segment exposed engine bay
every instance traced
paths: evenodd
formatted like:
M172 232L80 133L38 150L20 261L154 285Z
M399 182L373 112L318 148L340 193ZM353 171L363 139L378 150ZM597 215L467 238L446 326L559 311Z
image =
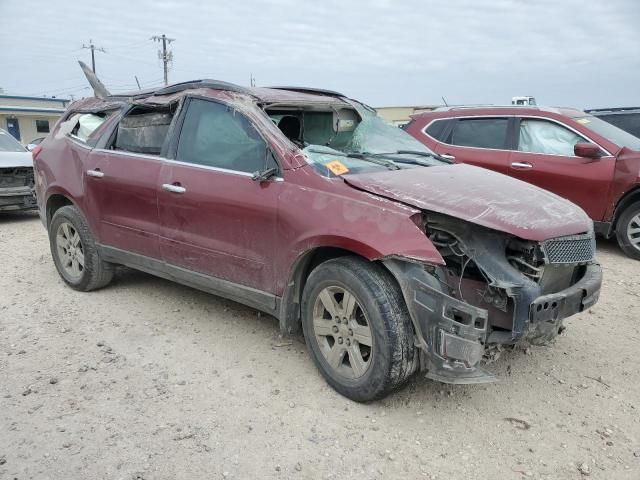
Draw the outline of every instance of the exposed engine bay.
M33 208L37 207L33 193L34 189L34 175L32 167L10 167L6 168L0 168L0 210L20 210Z
M0 188L19 187L27 186L32 187L34 184L34 177L33 168L27 167L12 167L8 168L0 168Z
M414 321L424 356L422 367L431 378L450 383L474 383L494 380L493 376L478 366L483 356L494 347L519 343L547 344L563 330L563 319L588 307L597 301L599 286L593 280L600 267L594 263L595 241L593 232L539 242L525 240L500 232L439 214L424 213L422 229L446 261L446 266L425 266L421 269L392 260L385 263L392 270L409 278L400 284Z

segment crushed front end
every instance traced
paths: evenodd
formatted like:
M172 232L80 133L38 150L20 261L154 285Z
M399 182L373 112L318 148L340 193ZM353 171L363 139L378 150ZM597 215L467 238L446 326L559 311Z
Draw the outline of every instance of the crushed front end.
M445 261L447 266L431 266L399 259L386 259L385 263L399 281L414 323L418 347L421 351L421 367L430 378L447 383L478 383L496 380L480 366L483 357L499 346L521 343L546 344L562 331L564 319L591 307L598 301L602 278L600 266L595 261L595 239L593 231L582 234L549 239L542 242L530 241L443 215L424 214L422 227Z
M21 210L37 208L36 199L34 193L34 173L32 167L5 167L0 169L0 211L15 210Z

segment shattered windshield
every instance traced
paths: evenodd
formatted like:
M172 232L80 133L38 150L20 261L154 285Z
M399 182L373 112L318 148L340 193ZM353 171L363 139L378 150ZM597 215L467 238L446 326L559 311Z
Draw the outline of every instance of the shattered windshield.
M387 123L380 117L371 112L364 110L357 112L362 116L362 120L354 132L348 149L352 152L364 152L377 153L394 152L399 150L432 153L427 147L403 130L393 125Z
M286 136L301 148L308 163L323 176L328 176L384 170L440 165L448 163L402 129L387 123L374 112L355 102L351 102L353 117L348 119L343 118L348 112L334 113L304 112L298 113L296 118L291 114L271 114L270 117Z
M440 165L446 163L425 146L402 129L389 124L372 112L359 105L355 104L356 109L361 118L360 122L354 130L350 140L343 148L336 149L324 146L310 145L303 150L310 164L321 174L325 176L341 175L347 173L356 173Z

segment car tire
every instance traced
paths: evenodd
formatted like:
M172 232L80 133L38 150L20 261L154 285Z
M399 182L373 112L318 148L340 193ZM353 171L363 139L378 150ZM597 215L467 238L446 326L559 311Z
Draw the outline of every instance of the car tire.
M620 247L626 255L636 260L640 260L640 202L636 202L629 206L623 211L616 224L616 235L618 243Z
M114 271L114 265L104 261L101 257L87 223L80 211L74 206L63 206L55 212L49 226L49 237L52 256L58 272L67 285L76 290L83 291L89 291L101 288L109 284L113 277Z
M348 256L326 261L315 268L309 276L304 289L302 303L302 326L306 342L314 362L328 383L341 394L357 402L366 402L381 398L404 384L415 370L417 355L414 343L414 334L410 316L400 289L392 275L380 265L368 262L361 258Z

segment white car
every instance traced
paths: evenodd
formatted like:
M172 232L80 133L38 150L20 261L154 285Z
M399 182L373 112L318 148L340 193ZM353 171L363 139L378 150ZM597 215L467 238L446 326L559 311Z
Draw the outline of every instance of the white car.
M26 149L12 136L4 130L0 128L0 211L33 209L37 207L34 191L34 178L32 154Z

